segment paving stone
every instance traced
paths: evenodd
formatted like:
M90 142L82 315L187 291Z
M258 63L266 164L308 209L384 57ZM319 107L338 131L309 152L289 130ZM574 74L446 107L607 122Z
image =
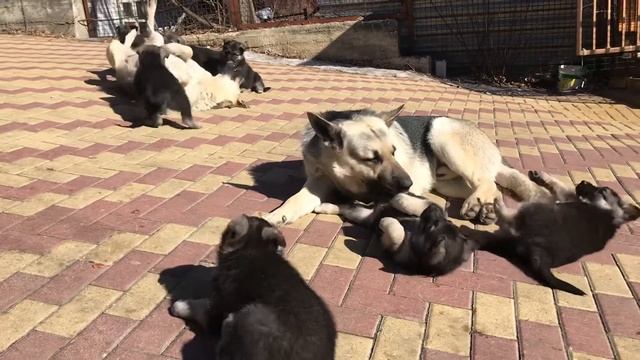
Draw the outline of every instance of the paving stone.
M519 359L518 348L518 344L515 340L511 340L499 337L485 335L478 333L473 333L473 354L472 358L478 360L503 359Z
M624 280L618 268L612 265L604 265L587 262L585 264L589 278L590 278L596 293L600 293L630 297L631 297L631 293Z
M304 279L308 280L311 279L316 270L320 264L326 252L326 248L302 244L296 244L289 253L288 260L298 271Z
M373 353L372 359L376 360L381 359L419 359L424 331L424 324L390 317L385 317L383 320L380 333Z
M4 351L12 344L30 331L36 325L43 320L58 308L53 305L38 302L30 300L24 300L5 313L0 314L0 351Z
M558 323L552 290L546 287L535 285L531 285L523 283L516 283L516 302L518 315L518 319L542 323L550 325L557 325Z
M566 353L563 344L562 337L559 326L542 324L529 321L523 320L519 322L523 358L528 359L542 359L546 358L553 359L566 359Z
M66 268L76 260L80 258L96 246L91 244L73 241L66 241L57 246L48 254L39 258L21 271L27 273L47 277L51 277L55 275Z
M102 358L136 325L135 321L128 319L104 314L101 315L82 331L78 335L70 344L56 354L52 359L77 359Z
M511 299L483 293L476 293L474 304L474 324L475 330L483 334L487 335L512 339L516 339L515 318L515 313L513 300Z
M4 352L0 353L0 359L5 360L40 359L48 359L68 342L68 339L60 336L32 330L25 336L11 346Z
M0 254L0 281L5 279L37 260L39 257L38 255L17 251L2 251Z
M56 312L37 327L37 330L69 338L75 337L81 331L103 312L111 303L122 294L118 291L91 286L87 286L82 292L72 300L59 308Z
M336 354L335 359L348 360L354 359L368 360L373 346L373 342L372 339L352 335L344 333L338 333L336 341Z
M628 360L635 359L640 351L640 340L627 338L623 337L614 337L613 340L618 356L619 360Z
M469 356L471 337L471 310L458 308L437 304L431 304L430 315L427 324L427 332L425 344L427 348L455 354L462 356Z
M603 327L597 313L587 311L560 307L561 320L566 338L566 342L571 351L608 358L613 356Z
M143 277L134 285L105 312L112 315L130 318L136 320L144 319L166 295L166 290L158 282L159 275L148 273Z

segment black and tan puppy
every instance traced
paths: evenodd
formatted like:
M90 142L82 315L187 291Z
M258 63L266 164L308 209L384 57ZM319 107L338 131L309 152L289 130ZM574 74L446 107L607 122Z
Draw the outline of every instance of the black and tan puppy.
M143 46L139 51L139 67L135 74L134 81L134 88L140 101L142 102L149 118L150 125L156 127L162 125L162 121L161 114L165 114L168 109L179 111L181 115L183 124L188 128L200 128L193 120L191 109L191 105L184 89L179 82L164 65L165 59L170 55L164 48L153 46Z
M245 48L240 42L233 40L225 40L221 51L195 46L191 46L193 53L192 59L214 76L225 71L231 76L232 80L240 79L240 88L253 91L257 93L262 93L267 90L261 77L258 73L253 70L244 57ZM231 72L227 71L230 67Z
M360 224L373 227L377 226L379 230L378 234L384 250L390 253L395 262L407 270L413 272L431 276L439 276L449 273L461 265L478 246L474 240L460 232L457 226L447 219L443 209L423 198L418 198L424 201L425 207L420 208L419 217L413 215L413 209L402 212L396 209L389 204L382 204L373 208L352 204L337 205L325 203L316 208L315 212L340 215L349 221Z
M607 187L598 187L586 181L579 183L573 191L543 172L529 172L529 176L533 182L550 190L559 202L537 202L525 203L516 209L506 208L501 200L497 202L498 223L500 230L495 240L488 243L484 248L499 255L520 260L540 282L550 287L578 295L585 295L582 290L558 278L551 271L550 269L574 262L586 255L602 250L622 224L635 220L640 216L640 209L635 205L625 203L616 192Z
M278 252L285 246L283 234L261 218L242 216L231 221L223 233L218 255L217 274L213 281L212 296L208 299L175 301L170 310L171 314L186 320L191 320L212 331L221 331L216 359L274 359L325 360L334 358L336 333L334 321L324 302L313 292L299 274Z

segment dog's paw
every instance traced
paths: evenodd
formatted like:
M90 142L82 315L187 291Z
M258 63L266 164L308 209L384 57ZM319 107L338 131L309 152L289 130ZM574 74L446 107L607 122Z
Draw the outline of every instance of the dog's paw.
M468 220L476 220L480 223L486 225L493 224L497 219L496 211L494 203L491 201L483 201L477 197L470 197L464 201L461 211L461 216Z
M260 217L272 225L277 227L283 225L287 224L287 219L285 215L279 216L277 214L273 213L268 213L263 215Z
M536 184L541 186L545 184L544 176L544 172L534 170L530 170L529 172L528 170L528 176L530 180Z
M338 215L340 212L339 206L331 203L323 203L314 208L314 213L321 214Z
M485 225L489 225L495 223L497 219L497 215L496 211L495 204L489 203L482 205L480 212L478 215L478 220L481 224Z

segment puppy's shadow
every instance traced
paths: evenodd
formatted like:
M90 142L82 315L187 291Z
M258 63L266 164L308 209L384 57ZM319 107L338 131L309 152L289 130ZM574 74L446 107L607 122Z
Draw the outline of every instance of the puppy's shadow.
M398 274L403 274L407 275L411 274L410 272L397 265L391 257L382 248L379 238L375 232L370 229L361 226L348 223L344 223L342 230L342 232L347 239L345 241L345 246L351 251L363 257L369 257L380 261L382 266L378 269L387 273Z
M172 303L178 300L204 298L210 296L211 287L211 283L216 275L216 268L199 265L183 265L172 268L169 268L162 271L158 281L168 292ZM197 325L186 321L187 327L195 334L191 340L184 344L181 350L182 359L189 360L210 360L215 359L215 351L218 339L215 335L207 333Z
M145 126L146 114L145 110L133 100L133 96L120 88L115 80L115 73L112 68L98 71L88 71L93 74L98 78L84 80L84 82L89 85L98 87L103 92L109 96L99 98L105 101L114 112L121 117L123 121L128 122L130 125L123 127L135 128ZM163 125L167 125L177 129L185 129L186 127L174 121L163 118Z

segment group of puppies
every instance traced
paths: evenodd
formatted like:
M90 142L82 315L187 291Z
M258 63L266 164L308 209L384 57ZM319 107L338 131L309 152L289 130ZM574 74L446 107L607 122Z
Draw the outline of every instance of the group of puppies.
M245 46L234 40L226 40L221 50L186 45L182 38L173 33L161 34L154 30L155 23L154 18L157 1L151 0L148 5L149 18L143 27L118 27L117 37L111 41L107 48L107 58L111 66L115 71L117 84L124 90L146 110L146 125L157 127L163 124L161 116L169 110L180 112L183 125L187 128L200 128L198 124L193 121L192 110L205 110L229 107L247 107L240 99L240 95L243 90L252 90L260 94L267 90L259 74L253 70L244 57Z
M417 197L417 201L384 203L369 207L354 203L340 204L322 203L315 212L340 215L351 222L376 227L384 249L390 253L396 262L411 271L432 276L441 276L454 270L467 260L472 251L487 250L525 267L531 276L547 286L577 295L586 295L583 291L555 276L550 269L574 262L586 255L602 250L621 225L640 218L640 208L623 201L617 193L608 187L598 187L586 181L582 181L573 189L547 173L539 171L529 171L528 176L532 182L548 191L551 196L543 196L521 204L516 208L507 208L501 198L497 198L496 207L498 231L493 233L474 230L467 227L458 227L449 220L442 208L426 199Z
M424 199L420 199L425 208L406 208L401 211L396 208L400 205L387 203L371 208L352 203L339 205L324 203L317 212L340 214L350 221L366 225L379 225L383 247L392 254L393 259L410 270L431 275L442 275L454 270L475 250L487 250L517 258L527 265L537 279L551 287L584 296L582 290L554 276L549 269L575 261L585 255L601 250L622 224L640 217L640 208L624 202L611 188L595 186L584 180L572 189L545 172L530 171L528 175L532 182L548 190L549 196L525 203L516 209L507 209L500 200L496 207L499 229L496 233L467 234L448 220L442 208ZM286 242L281 232L273 225L261 218L242 215L229 223L223 233L218 251L217 272L212 281L210 296L202 299L183 299L175 301L169 310L172 315L197 324L201 329L218 336L217 359L299 359L320 360L333 359L335 354L336 325L327 306L282 255ZM397 222L392 227L386 222Z

